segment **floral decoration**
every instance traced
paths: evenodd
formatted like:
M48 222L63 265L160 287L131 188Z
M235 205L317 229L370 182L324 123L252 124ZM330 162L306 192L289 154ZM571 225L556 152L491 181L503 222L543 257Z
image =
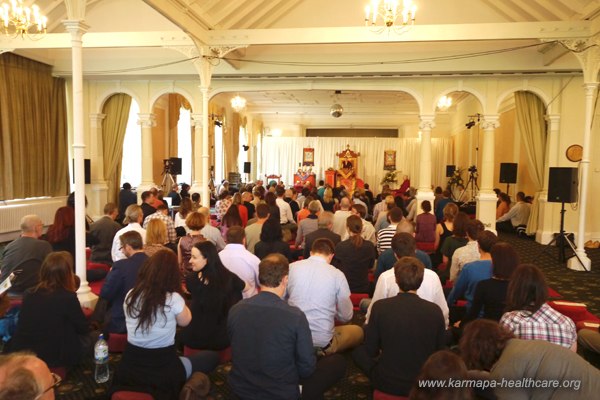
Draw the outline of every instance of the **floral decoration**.
M381 182L381 184L398 183L397 174L401 172L402 171L398 171L394 170L392 171L388 171L384 176Z

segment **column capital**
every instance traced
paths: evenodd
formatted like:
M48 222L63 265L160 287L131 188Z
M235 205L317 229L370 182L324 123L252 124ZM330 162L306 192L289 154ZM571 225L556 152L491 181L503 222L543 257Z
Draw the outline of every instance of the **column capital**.
M545 120L549 123L549 130L550 132L559 130L560 116L560 114L549 114L545 116Z
M194 127L202 127L203 125L203 118L204 118L202 113L192 113L191 116L192 121L191 124Z
M500 127L499 119L499 115L495 114L493 115L485 115L483 116L483 120L481 123L481 127L484 131L488 130L492 130L496 129Z
M89 28L90 27L81 20L64 20L62 22L68 32L71 33L73 39L80 39L86 33Z
M147 127L152 127L156 126L155 115L151 113L139 113L138 116L138 120L137 122L142 128Z
M597 78L600 67L600 50L598 47L600 44L600 39L596 35L591 37L583 39L561 40L560 43L574 54L580 62L583 72L584 78L584 82L588 83L597 82Z
M434 121L435 119L435 115L419 115L420 120L419 129L423 130L427 130L429 131L433 129L436 125Z
M93 128L97 128L102 122L106 116L106 114L98 113L94 113L96 114L91 114L89 115L90 123L90 127Z

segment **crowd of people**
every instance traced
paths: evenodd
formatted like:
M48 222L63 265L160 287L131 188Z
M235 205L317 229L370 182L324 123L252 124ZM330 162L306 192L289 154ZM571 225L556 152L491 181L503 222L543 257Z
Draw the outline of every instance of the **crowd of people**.
M140 193L141 204L126 182L116 205L108 202L100 219L88 222L86 239L91 250L90 261L106 265L109 272L88 272L88 280L104 279L95 312L86 318L75 295L79 282L74 273L74 205L58 208L55 220L44 236L42 220L34 214L22 217L22 235L4 248L0 280L15 274L11 287L1 300L21 302L18 323L0 358L0 400L7 399L18 390L31 391L37 400L59 385L47 367L73 367L88 357L98 334L127 334L127 344L113 377L111 391L134 390L150 393L155 399L176 399L193 377L208 391L208 375L219 363L222 352L230 349L232 364L227 383L239 399L317 399L345 376L348 359L341 354L348 352L376 391L417 399L444 398L515 398L522 396L593 398L600 388L600 372L576 354L578 337L573 321L547 305L548 287L541 269L532 264L521 264L515 249L466 213L452 199L451 191L435 190L435 200L418 203L414 187L398 193L385 185L376 197L367 186L352 191L319 183L318 187L287 188L277 182L261 182L235 189L225 181L216 190L214 204L205 204L185 186L172 188L166 198L156 189ZM581 388L479 390L485 385L455 389L426 387L424 380L451 378L484 382L496 379L581 379ZM498 193L497 230L512 231L526 223L530 208L522 192L513 206L505 193ZM600 332L586 332L579 341L580 346L599 352ZM366 313L364 326L359 325L356 310ZM179 357L178 345L194 350ZM178 206L171 214L168 203Z

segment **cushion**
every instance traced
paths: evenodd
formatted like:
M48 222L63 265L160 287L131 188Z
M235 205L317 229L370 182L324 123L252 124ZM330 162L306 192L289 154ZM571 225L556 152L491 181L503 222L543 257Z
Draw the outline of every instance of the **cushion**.
M122 353L124 350L127 343L127 334L113 333L109 333L108 340L108 346L109 352L114 353Z
M229 362L232 358L231 347L227 347L227 348L220 351L219 352L219 363L222 364ZM183 353L184 356L190 356L202 351L204 350L200 349L196 349L186 346L184 346Z
M595 331L598 331L600 326L600 322L598 321L591 321L585 320L587 321L580 321L576 323L576 327L577 331L579 331L583 329L587 329Z
M375 390L373 394L373 400L408 400L408 397L400 396L393 395L382 392L378 390Z
M427 253L433 253L435 250L435 242L416 242L416 248Z
M577 322L585 319L587 314L587 306L582 303L578 303L567 301L551 301L547 304L557 311L570 318L575 322Z
M154 398L149 394L140 392L126 391L119 391L114 393L111 397L111 400L154 400Z

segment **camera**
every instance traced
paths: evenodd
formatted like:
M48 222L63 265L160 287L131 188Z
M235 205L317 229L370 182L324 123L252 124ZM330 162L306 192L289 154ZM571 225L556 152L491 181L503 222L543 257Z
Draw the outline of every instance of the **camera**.
M471 173L476 173L477 171L477 167L474 165L473 165L469 167L468 170Z
M169 159L164 159L163 161L164 169L163 173L170 173L174 165L173 161Z

